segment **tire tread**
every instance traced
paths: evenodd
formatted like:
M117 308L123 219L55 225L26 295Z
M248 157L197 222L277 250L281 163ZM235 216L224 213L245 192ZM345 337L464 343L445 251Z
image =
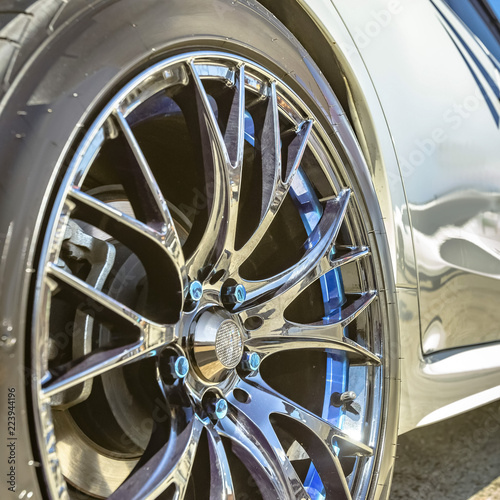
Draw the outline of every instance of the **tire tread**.
M30 57L35 51L54 31L57 23L61 20L63 12L72 0L0 0L0 99L3 98Z

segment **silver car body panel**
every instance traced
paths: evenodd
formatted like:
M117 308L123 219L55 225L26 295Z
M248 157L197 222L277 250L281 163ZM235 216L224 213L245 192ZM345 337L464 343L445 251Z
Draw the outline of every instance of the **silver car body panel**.
M331 43L346 77L351 96L350 109L361 146L366 155L385 221L397 291L400 325L402 387L400 433L443 419L500 398L500 346L500 309L497 298L500 293L500 177L499 104L494 82L500 82L498 71L482 45L442 1L418 0L357 0L355 9L350 0L308 0L301 2Z

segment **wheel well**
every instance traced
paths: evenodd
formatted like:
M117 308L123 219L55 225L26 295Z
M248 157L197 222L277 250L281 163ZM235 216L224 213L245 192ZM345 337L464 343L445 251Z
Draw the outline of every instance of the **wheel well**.
M277 18L295 37L307 51L319 68L330 84L341 104L344 111L352 124L349 108L346 88L343 71L331 45L326 39L320 28L301 5L298 0L259 0L259 2Z

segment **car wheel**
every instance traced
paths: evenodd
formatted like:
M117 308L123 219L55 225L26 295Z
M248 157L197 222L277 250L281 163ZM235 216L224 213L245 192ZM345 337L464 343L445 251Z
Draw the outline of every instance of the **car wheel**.
M386 495L391 473L397 416L397 332L389 298L394 291L378 203L360 149L331 89L297 40L257 2L125 0L90 3L76 0L55 13L50 30L34 30L25 47L40 37L4 95L1 116L3 172L2 228L5 239L2 261L4 328L5 385L17 391L18 425L16 489L32 496L79 499L370 498Z

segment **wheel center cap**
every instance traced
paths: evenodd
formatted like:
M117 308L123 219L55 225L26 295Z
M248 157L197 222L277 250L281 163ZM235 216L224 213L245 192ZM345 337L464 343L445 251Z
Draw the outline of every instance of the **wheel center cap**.
M215 351L217 357L223 366L229 369L235 368L240 361L243 354L243 341L239 327L233 320L229 319L222 322L217 331L215 341Z
M217 382L221 380L233 369L240 363L243 353L244 347L241 329L237 322L231 318L227 311L211 307L202 313L195 324L194 333L192 337L192 343L196 369L203 378L210 382Z

